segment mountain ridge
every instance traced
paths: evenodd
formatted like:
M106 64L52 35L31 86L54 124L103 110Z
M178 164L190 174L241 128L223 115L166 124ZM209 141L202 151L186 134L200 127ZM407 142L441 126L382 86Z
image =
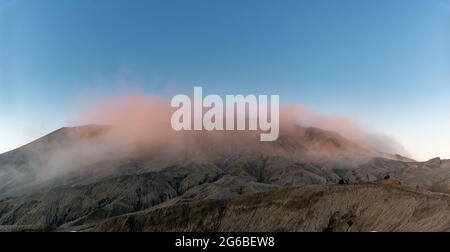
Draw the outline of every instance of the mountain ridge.
M80 230L98 225L108 219L150 209L170 209L187 204L201 204L210 200L224 201L289 188L327 188L331 185L341 184L345 187L356 184L394 179L402 186L409 186L418 192L450 193L450 176L444 176L450 169L450 162L435 159L427 162L404 161L396 155L389 156L400 160L386 158L383 153L359 145L343 137L337 133L314 128L297 127L284 132L276 142L262 144L256 148L242 144L250 141L237 136L226 139L209 135L190 138L186 149L176 149L172 153L170 144L161 149L153 148L123 156L107 148L113 128L106 126L85 127L63 128L11 152L0 155L0 180L6 182L0 185L0 230L15 230L22 226L24 230L42 229L51 230ZM56 172L55 176L42 179L40 172L52 171L47 164L64 170ZM25 158L32 158L31 162L26 162Z

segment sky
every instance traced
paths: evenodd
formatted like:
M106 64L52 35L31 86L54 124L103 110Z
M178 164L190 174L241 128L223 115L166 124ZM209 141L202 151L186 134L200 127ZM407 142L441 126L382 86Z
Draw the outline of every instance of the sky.
M70 124L74 111L81 101L131 90L161 95L170 95L202 86L205 93L224 94L279 94L281 104L303 104L322 114L346 115L359 121L370 130L394 136L406 148L413 158L424 160L435 157L450 158L450 0L295 0L291 1L259 0L189 0L135 0L131 1L117 0L0 0L0 153L18 147L58 128Z

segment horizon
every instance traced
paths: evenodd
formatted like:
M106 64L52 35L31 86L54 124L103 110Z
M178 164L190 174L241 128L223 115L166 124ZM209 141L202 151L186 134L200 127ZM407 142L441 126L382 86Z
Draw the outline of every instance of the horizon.
M450 101L450 0L375 1L287 1L280 3L271 0L214 2L206 1L149 1L137 0L130 4L120 0L98 1L43 0L39 2L27 0L0 0L0 123L0 154L15 149L60 128L78 123L78 111L93 103L112 97L122 97L134 93L168 97L190 90L195 86L203 86L207 94L251 94L280 95L281 106L298 105L309 108L322 118L347 118L368 132L392 137L405 148L413 159L424 161L437 157L450 160L450 120L448 116Z

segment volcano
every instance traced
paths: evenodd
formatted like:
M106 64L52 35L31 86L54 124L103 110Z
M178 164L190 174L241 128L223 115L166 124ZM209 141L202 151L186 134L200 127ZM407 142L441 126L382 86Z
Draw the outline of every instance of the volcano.
M445 206L450 189L450 161L436 159L421 163L396 154L386 153L346 138L335 132L310 127L292 126L281 130L279 140L272 142L258 142L240 132L226 136L193 132L157 142L126 145L117 139L117 132L113 126L91 125L60 129L18 149L0 155L0 230L9 231L172 231L271 231L275 230L292 231L370 231L432 230L422 223L427 216L432 219L450 215L444 207L432 214L429 206L435 202ZM397 208L401 212L408 206L421 211L423 219L413 214L402 220L407 225L402 229L392 223L392 216L388 214L394 198L406 202ZM258 222L271 209L276 209L271 215L272 221ZM381 214L376 226L369 218L372 214ZM197 226L199 216L206 216L209 221ZM320 206L320 217L315 216L310 210ZM450 228L446 221L435 229L444 230ZM417 197L421 199L412 206L408 205L407 201ZM218 214L224 218L221 225L215 225ZM354 225L350 227L344 226L348 218ZM169 221L184 215L183 221ZM291 211L298 211L298 216Z

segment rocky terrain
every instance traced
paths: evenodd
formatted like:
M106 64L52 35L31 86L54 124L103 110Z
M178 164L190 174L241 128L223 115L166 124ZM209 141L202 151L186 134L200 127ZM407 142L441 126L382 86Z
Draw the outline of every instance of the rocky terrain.
M356 231L448 231L450 227L450 197L444 194L422 193L400 186L380 183L372 184L293 187L277 189L264 193L243 196L225 200L207 200L159 208L152 208L148 210L112 218L92 227L90 231L227 231L307 231L311 232Z
M103 126L86 126L74 128L63 128L16 150L0 155L0 231L444 231L450 228L448 211L450 186L450 161L436 159L425 162L416 162L400 155L383 153L345 138L336 133L313 128L296 127L285 131L276 142L247 147L245 139L222 139L226 144L217 144L213 138L193 137L185 149L170 144L130 151L111 147L110 128Z

